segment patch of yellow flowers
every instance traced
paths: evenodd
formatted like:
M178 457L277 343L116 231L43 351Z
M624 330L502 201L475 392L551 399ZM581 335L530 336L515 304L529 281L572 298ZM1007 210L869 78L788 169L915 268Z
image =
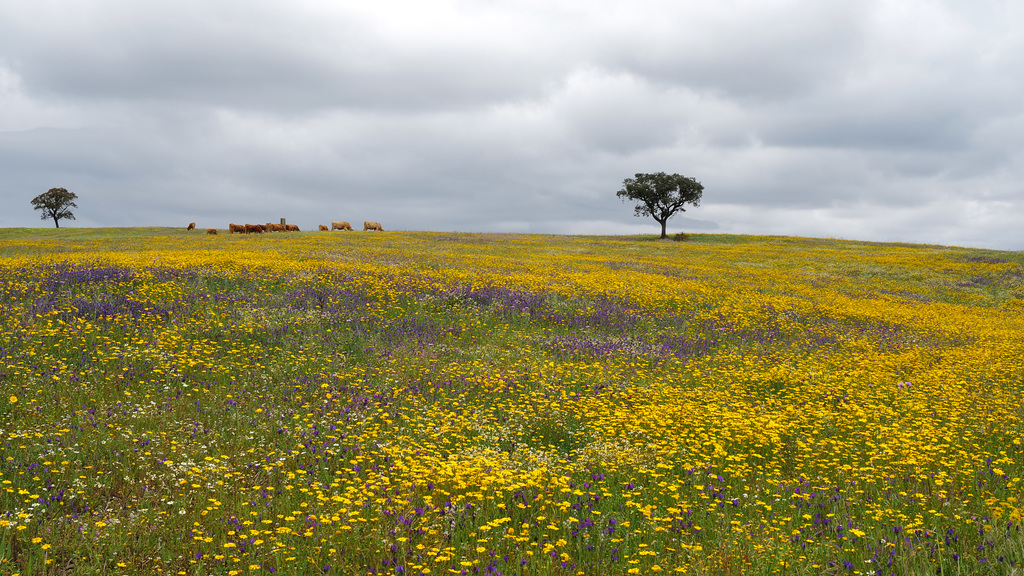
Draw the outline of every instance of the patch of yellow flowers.
M542 573L616 573L811 569L896 560L909 570L964 558L974 563L1013 562L1013 527L1021 522L1022 435L1020 358L1024 357L1020 257L959 249L761 237L696 236L693 243L572 237L390 233L235 236L154 235L144 241L81 237L71 244L28 238L1 241L3 363L4 520L21 542L61 547L97 566L112 562L144 572L211 570L280 568L296 563L354 573L370 568L416 573L530 569ZM169 562L154 551L173 535L180 549ZM98 540L107 543L107 555L79 554ZM984 557L971 538L1003 549ZM123 557L136 536L145 552Z

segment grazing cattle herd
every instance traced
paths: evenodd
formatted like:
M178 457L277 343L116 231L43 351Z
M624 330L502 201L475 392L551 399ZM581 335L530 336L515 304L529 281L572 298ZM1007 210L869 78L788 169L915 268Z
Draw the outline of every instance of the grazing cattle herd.
M258 234L266 232L297 232L301 230L297 225L289 224L275 224L271 223L261 224L239 224L229 223L228 230L230 234L238 233L241 234ZM349 222L343 221L332 221L330 229L325 225L319 225L319 231L326 231L341 230L352 231L353 229ZM364 221L364 231L370 230L384 232L380 223L375 221ZM190 231L196 228L196 222L190 222L185 230ZM206 229L207 234L213 235L217 235L217 229L211 228Z

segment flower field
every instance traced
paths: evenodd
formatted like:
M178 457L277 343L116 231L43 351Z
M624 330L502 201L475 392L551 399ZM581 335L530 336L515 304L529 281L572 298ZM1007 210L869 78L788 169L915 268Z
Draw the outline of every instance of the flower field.
M0 574L524 574L1012 574L1024 564L1024 407L1024 254L955 248L752 236L694 235L689 243L639 238L420 233L309 233L207 236L166 229L0 230Z

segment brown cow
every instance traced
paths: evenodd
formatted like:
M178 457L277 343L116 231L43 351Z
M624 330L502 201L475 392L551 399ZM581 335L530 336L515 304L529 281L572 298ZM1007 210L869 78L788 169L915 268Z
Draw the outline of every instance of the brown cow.
M329 228L325 225L319 225L319 231L329 231Z
M244 225L240 225L231 223L229 226L229 234L238 233L246 233L246 228Z
M207 234L212 235L217 235L217 230L212 228L206 230Z
M191 231L191 230L195 229L196 225L195 222L190 222L187 228L187 231Z
M249 224L245 224L245 233L249 234L250 233L262 233L263 231L260 225Z
M287 224L285 225L286 231L300 231L299 227L297 225Z
M364 221L364 231L371 230L379 231L383 232L383 228L379 222L371 221Z
M352 231L352 227L348 222L342 221L332 221L332 226L331 230L343 230Z

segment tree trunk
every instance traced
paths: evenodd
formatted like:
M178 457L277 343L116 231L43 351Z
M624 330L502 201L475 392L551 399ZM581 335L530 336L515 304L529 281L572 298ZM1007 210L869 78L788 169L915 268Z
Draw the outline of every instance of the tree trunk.
M55 214L53 217L55 223L55 227L59 229L59 221Z
M660 238L663 239L667 238L666 230L667 220L667 219L663 220L658 221L661 225L661 234Z

